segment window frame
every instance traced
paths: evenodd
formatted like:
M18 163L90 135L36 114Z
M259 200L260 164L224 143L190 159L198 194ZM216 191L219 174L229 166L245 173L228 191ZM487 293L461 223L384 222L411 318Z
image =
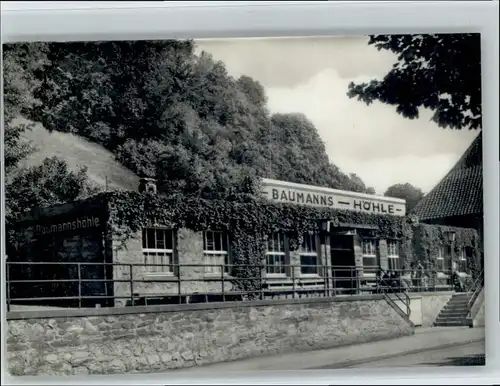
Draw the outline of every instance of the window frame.
M361 242L361 246L363 263L363 268L377 268L379 267L378 250L377 252L378 246L378 241L380 240L373 238L362 238ZM365 249L364 247L367 242L373 243L373 249L372 253L365 253ZM368 265L364 262L368 259L374 260L374 264Z
M460 248L460 252L457 261L457 271L460 273L467 273L468 263L467 255L466 252L465 247L461 247L463 248ZM463 271L461 268L462 268L462 264L464 264L465 267Z
M223 275L225 276L229 275L230 271L231 262L230 239L229 233L225 231L211 230L206 230L202 232L203 242L203 250L204 272L205 276L219 276ZM224 247L223 240L226 239L226 246L227 250L215 250L215 237L214 240L214 249L212 250L207 249L208 244L207 241L207 233L217 234L221 234L221 247ZM223 264L217 264L207 263L207 258L213 258L214 256L225 259ZM219 271L219 266L223 266L223 270Z
M446 253L446 246L442 244L438 246L438 253L436 257L436 271L443 274L446 272L445 267L446 267L445 263ZM439 265L438 264L443 266L437 266Z
M301 277L321 277L321 266L320 255L319 251L320 247L318 238L318 234L314 232L309 232L303 235L303 240L301 244L298 249L298 254L300 269L299 273ZM302 257L314 257L317 264L311 265L302 265ZM306 237L310 237L310 245L314 245L314 251L310 250L305 250L304 246L307 246ZM308 272L303 272L304 269L313 269L316 271L314 273Z
M177 246L177 229L163 226L142 227L142 250L141 248L144 264L144 276L177 276L179 272ZM168 234L171 238L172 248L148 248L148 231L154 231L155 246L157 246L157 231L162 231L164 234L164 240L166 243ZM169 257L169 263L156 266L149 266L146 264L153 264L148 262L148 257L153 257L146 254L163 254ZM162 270L149 270L152 268L159 268Z
M388 269L391 271L399 271L401 270L400 247L400 240L390 239L388 240L387 241L387 249ZM395 245L395 252L390 250L392 249L390 245Z
M283 232L274 232L268 236L266 244L266 252L265 256L266 260L266 265L264 273L266 277L273 278L286 278L289 274L289 256L288 239L287 235ZM277 272L269 272L270 268L276 267L276 264L270 264L269 260L270 256L274 258L279 257L283 259L283 264L278 265L279 268L281 266L283 272L275 273ZM271 238L273 241L273 247L276 245L274 236L278 236L278 245L280 245L279 237L283 237L283 251L269 251L269 242Z

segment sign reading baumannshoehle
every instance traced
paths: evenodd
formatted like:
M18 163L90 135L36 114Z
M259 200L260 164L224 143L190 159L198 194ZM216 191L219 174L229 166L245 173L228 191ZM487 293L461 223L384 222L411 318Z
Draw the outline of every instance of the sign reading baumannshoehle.
M405 200L396 198L378 196L314 186L287 182L269 179L262 179L263 195L268 199L275 202L296 204L310 206L357 211L378 214L382 214L397 216L405 216Z
M73 219L69 219L61 220L55 223L51 224L36 224L34 228L36 234L49 234L65 232L70 231L77 231L85 229L98 228L102 225L99 217L93 216L89 216L87 217L78 217Z

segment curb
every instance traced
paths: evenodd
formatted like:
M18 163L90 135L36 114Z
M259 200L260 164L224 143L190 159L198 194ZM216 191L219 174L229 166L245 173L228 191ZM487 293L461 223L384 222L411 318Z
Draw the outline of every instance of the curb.
M432 351L436 351L443 350L448 348L459 347L465 346L473 343L477 343L484 342L484 338L479 339L474 339L464 342L457 342L444 344L437 346L416 349L404 351L373 357L369 357L362 359L355 359L324 366L314 367L305 368L304 370L318 370L347 368L368 363L375 362L402 356L406 356L418 354L425 352Z

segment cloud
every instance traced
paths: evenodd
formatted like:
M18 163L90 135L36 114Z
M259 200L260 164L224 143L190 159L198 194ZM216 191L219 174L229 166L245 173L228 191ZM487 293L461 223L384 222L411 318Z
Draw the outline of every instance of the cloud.
M347 97L346 93L349 81L360 82L368 80L373 76L366 76L349 79L342 78L334 68L322 71L303 83L290 88L284 87L267 88L270 112L303 112L315 125L324 142L331 161L346 172L354 172L381 194L391 184L408 182L428 191L438 182L465 150L477 134L476 132L443 130L430 120L431 112L424 111L420 119L410 120L397 114L394 107L376 103L367 106L363 103Z
M410 120L398 115L394 107L376 103L367 106L363 103L346 97L349 81L357 83L385 76L396 59L394 54L369 46L367 36L340 37L227 39L197 41L198 51L203 50L211 53L217 61L222 59L231 75L238 77L245 74L261 82L267 91L270 112L302 112L313 122L325 144L330 159L345 172L357 173L366 183L382 193L392 184L409 182L426 191L430 190L454 164L476 136L477 132L441 129L431 121L431 112L423 111L419 119Z

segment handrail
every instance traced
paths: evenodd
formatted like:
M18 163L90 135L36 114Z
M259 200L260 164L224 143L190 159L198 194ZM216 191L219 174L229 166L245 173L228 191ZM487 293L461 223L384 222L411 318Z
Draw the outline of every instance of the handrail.
M380 268L380 276L381 278L380 281L385 284L385 288L389 288L393 291L391 292L396 295L397 299L401 301L406 307L406 311L400 307L398 306L405 315L409 318L411 314L411 299L407 293L405 292L398 292L394 291L390 285L386 280L382 278L387 273L384 269ZM387 300L388 299L393 303L397 305L388 295L384 290L383 293ZM404 294L404 300L400 295L400 294Z
M467 308L470 314L470 312L478 296L484 285L484 268L480 273L479 275L468 289L467 292L468 293L472 292L472 294L468 301L467 306Z
M257 265L239 264L172 264L85 262L46 262L10 261L6 263L7 307L9 311L11 303L28 304L64 304L64 306L85 308L105 304L116 304L138 305L152 301L178 302L193 301L199 302L203 294L212 296L203 301L224 301L243 300L257 296L265 298L295 298L305 296L335 296L339 294L357 294L367 292L379 291L381 285L386 286L386 292L395 293L395 298L402 302L404 306L397 305L405 315L410 315L410 297L407 292L400 293L378 275L384 275L385 271L378 266L371 267L353 266L329 266L327 270L323 265L302 266L297 264L282 264L283 273L268 272L268 267L276 269L275 265L261 264ZM220 289L209 290L213 285L207 286L206 290L198 289L200 283L220 283ZM241 276L237 274L239 267L254 268ZM367 280L377 279L377 286L363 284ZM63 270L43 269L44 264L49 267L58 266ZM194 276L182 271L192 267ZM152 267L161 267L166 270L160 272ZM307 267L307 272L301 272L302 267Z

